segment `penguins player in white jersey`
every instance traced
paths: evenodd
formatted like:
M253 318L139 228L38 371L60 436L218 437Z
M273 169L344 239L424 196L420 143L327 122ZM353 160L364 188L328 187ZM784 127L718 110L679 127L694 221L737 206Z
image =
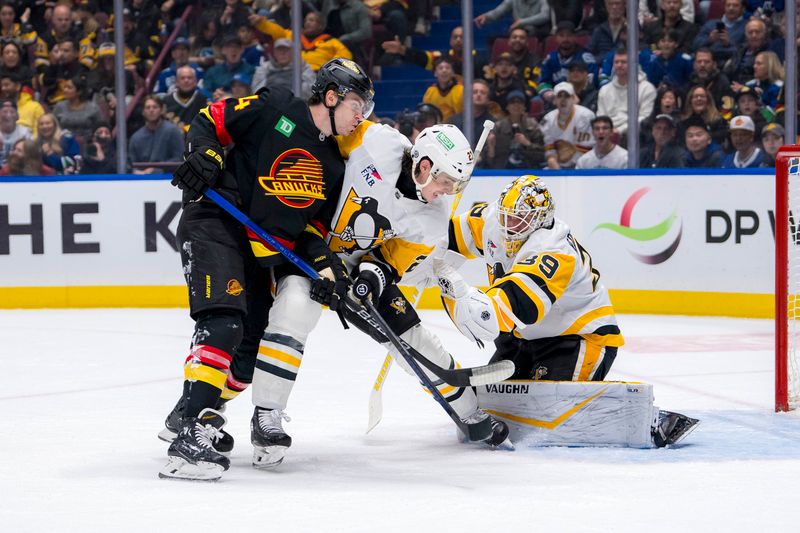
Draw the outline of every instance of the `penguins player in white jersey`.
M486 262L489 274L489 288L485 291L469 286L453 267L441 261L435 263L445 307L459 330L470 340L495 342L496 350L492 360L512 360L517 370L510 379L545 381L602 381L609 371L620 347L624 343L609 296L587 250L576 240L567 224L554 216L554 201L546 185L535 176L526 175L516 179L505 188L495 203L476 203L469 211L452 218L448 248L468 258L479 258ZM698 421L679 414L661 411L651 431L655 446L673 444L684 437Z

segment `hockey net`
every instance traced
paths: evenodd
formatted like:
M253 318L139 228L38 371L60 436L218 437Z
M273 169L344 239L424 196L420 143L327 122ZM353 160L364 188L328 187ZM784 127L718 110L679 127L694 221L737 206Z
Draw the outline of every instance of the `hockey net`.
M800 146L783 146L776 156L775 255L775 411L786 411L800 408Z

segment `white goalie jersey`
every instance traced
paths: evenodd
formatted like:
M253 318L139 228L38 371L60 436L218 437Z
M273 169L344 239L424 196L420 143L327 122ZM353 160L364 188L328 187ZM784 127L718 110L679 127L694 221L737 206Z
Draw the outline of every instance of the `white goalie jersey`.
M350 136L336 138L342 155L347 161L341 196L331 223L331 230L328 237L330 249L338 253L352 269L368 253L366 260L379 262L389 266L398 278L411 271L431 253L437 244L446 238L451 198L445 197L427 204L415 198L407 198L397 187L404 154L412 149L407 138L390 126L364 121Z
M623 341L607 291L599 281L600 274L592 265L591 257L572 235L568 226L556 218L551 229L541 228L535 231L524 241L505 241L494 204L479 203L453 219L449 246L468 258L484 258L488 268L490 287L485 291L491 302L500 332L512 332L516 336L530 340L577 334L596 344L610 346L621 346ZM507 248L516 244L520 249Z

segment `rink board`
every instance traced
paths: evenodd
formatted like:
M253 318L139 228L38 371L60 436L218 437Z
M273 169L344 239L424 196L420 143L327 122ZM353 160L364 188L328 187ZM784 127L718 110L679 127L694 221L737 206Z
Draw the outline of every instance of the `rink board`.
M554 192L557 215L569 223L577 239L588 249L619 312L767 317L773 315L774 181L769 170L712 172L636 171L539 172ZM181 196L165 176L80 176L48 178L0 178L0 308L79 307L185 307L187 300L175 239ZM497 172L474 177L461 202L459 213L477 201L492 201L516 174ZM475 260L464 266L465 277L474 285L486 285L485 267ZM423 307L438 307L437 294L429 290L423 298Z

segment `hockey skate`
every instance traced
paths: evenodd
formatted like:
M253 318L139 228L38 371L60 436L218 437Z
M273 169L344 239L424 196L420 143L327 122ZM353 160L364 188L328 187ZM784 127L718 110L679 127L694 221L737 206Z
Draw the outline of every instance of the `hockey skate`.
M655 425L652 429L651 433L654 445L659 448L676 444L688 435L698 425L700 421L678 413L660 410L658 413L658 418Z
M160 431L158 435L159 439L170 443L174 441L181 426L181 421L185 408L186 403L185 399L182 395L173 409L168 415L164 422L165 428ZM218 437L215 438L213 443L216 450L225 456L229 457L234 445L234 439L230 434L223 430L221 430ZM216 410L220 413L224 413L225 409L225 404L218 404Z
M494 449L514 450L514 446L509 439L509 430L507 424L501 420L493 417L479 408L476 412L463 420L468 426L470 435L466 435L459 430L458 432L459 440L466 443L477 442Z
M213 443L221 431L226 422L225 416L216 411L208 408L203 410L197 418L187 418L183 419L177 436L168 449L169 462L159 472L159 478L167 478L191 480L212 481L218 480L224 471L228 470L230 463L229 459L215 450Z
M251 422L251 441L254 447L253 466L260 469L267 469L275 467L282 462L287 450L291 445L292 441L291 437L287 435L282 427L282 420L291 421L290 417L281 410L273 410L256 407Z

